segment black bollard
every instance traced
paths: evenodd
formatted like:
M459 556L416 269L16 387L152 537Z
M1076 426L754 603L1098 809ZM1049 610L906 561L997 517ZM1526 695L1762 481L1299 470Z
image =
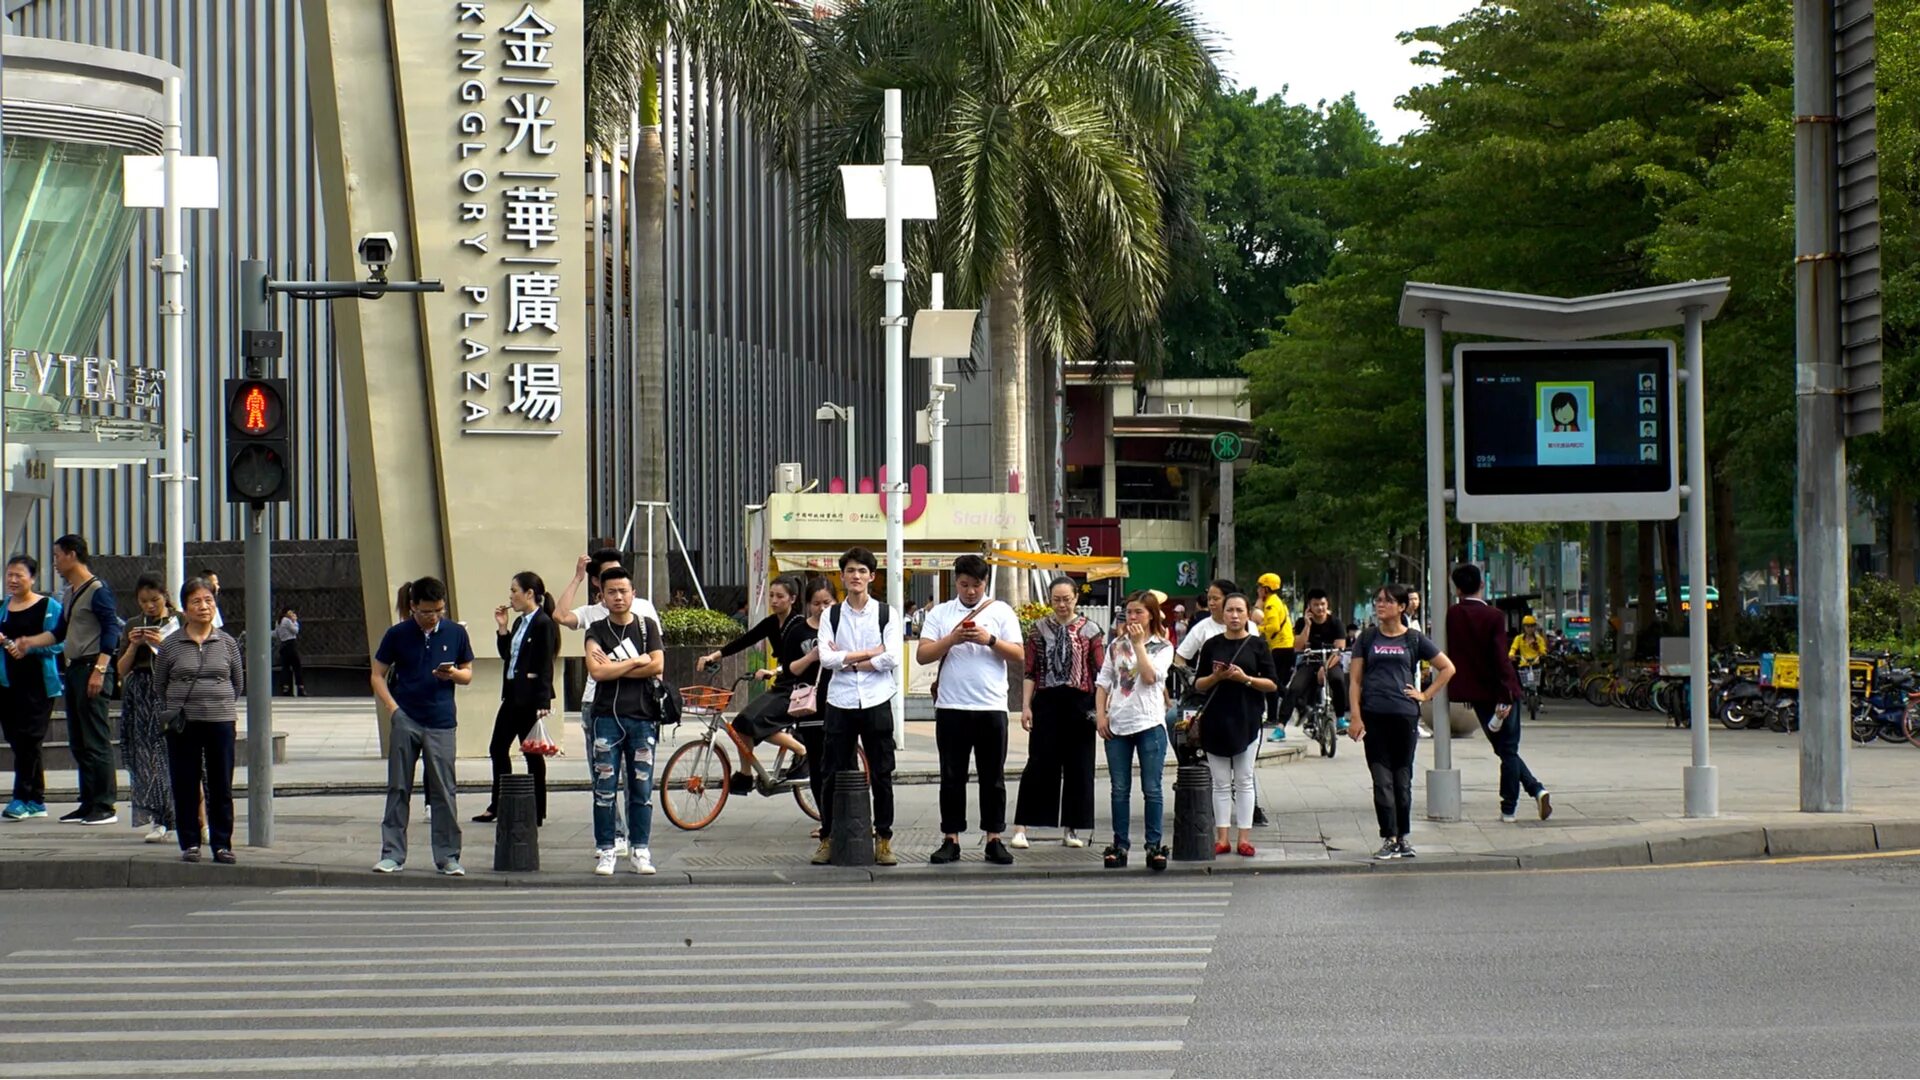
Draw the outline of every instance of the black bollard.
M840 771L832 777L833 823L831 839L831 864L838 866L866 867L875 865L875 848L869 782L863 770Z
M494 870L506 872L530 872L539 870L536 803L534 778L529 775L517 774L499 777L499 795L495 810L497 815L495 839Z
M1215 826L1212 799L1212 777L1210 769L1204 765L1181 765L1176 772L1172 859L1182 861L1211 861L1215 858L1214 835Z

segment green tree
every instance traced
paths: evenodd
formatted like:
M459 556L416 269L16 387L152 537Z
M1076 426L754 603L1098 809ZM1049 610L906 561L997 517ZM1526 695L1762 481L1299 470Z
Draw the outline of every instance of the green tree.
M1176 188L1180 138L1217 78L1210 55L1186 0L862 0L830 20L834 47L823 117L804 163L802 188L817 236L841 227L838 164L880 161L882 90L902 89L907 156L932 165L940 203L940 219L916 242L915 266L949 271L950 304L988 302L996 418L995 469L1002 476L1027 474L1030 340L1056 359L1092 357L1103 342L1141 341L1155 326L1169 276L1167 208Z
M1318 107L1287 103L1280 95L1260 99L1252 89L1213 96L1183 142L1197 227L1183 238L1163 318L1169 376L1237 376L1241 357L1264 344L1264 333L1291 310L1288 290L1321 278L1333 253L1335 232L1344 224L1330 207L1328 190L1357 170L1378 164L1382 156L1377 133L1350 96Z
M1421 336L1397 326L1398 294L1409 279L1566 296L1649 285L1696 273L1724 274L1729 251L1697 246L1686 263L1661 233L1743 140L1763 139L1767 120L1755 110L1784 92L1791 75L1787 6L1770 0L1515 0L1480 6L1452 23L1409 33L1441 78L1402 99L1426 124L1388 152L1387 164L1355 174L1332 205L1350 216L1326 278L1293 291L1295 308L1270 346L1247 357L1250 391L1270 455L1248 485L1304 504L1273 523L1267 543L1322 552L1364 552L1417 532L1424 514L1424 413ZM1750 435L1742 450L1755 455L1780 432L1780 388L1790 386L1790 369L1765 370L1778 305L1768 287L1791 262L1783 255L1765 273L1735 274L1735 307L1751 306L1755 320L1714 329L1708 352L1739 384L1708 398L1724 429ZM1768 236L1726 237L1720 243L1750 245L1748 270L1773 257ZM1749 204L1770 205L1763 191L1742 196ZM1728 227L1740 218L1731 205L1723 210Z

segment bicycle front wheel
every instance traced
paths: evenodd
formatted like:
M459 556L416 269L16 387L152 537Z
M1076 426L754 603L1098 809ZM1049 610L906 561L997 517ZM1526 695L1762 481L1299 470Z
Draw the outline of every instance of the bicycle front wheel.
M1904 727L1906 736L1910 743L1916 747L1920 747L1920 703L1909 702L1904 718Z
M718 817L728 798L732 766L723 748L705 740L683 744L670 757L659 782L661 808L668 820L678 828L690 831L704 828Z

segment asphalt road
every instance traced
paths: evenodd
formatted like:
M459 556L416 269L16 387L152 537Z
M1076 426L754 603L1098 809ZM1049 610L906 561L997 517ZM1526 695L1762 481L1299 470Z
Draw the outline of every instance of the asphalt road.
M1920 859L1852 859L1674 869L1152 880L1139 871L1078 881L726 888L439 890L401 888L0 893L0 1075L736 1076L957 1075L1912 1075L1917 1057L1910 1003Z

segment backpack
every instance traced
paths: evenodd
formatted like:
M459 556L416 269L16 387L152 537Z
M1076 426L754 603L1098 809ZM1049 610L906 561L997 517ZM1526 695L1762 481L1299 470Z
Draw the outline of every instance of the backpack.
M829 612L829 619L831 628L837 639L840 627L840 612L845 605L844 601L833 605ZM880 607L878 619L879 630L883 637L890 620L890 605L882 603Z

